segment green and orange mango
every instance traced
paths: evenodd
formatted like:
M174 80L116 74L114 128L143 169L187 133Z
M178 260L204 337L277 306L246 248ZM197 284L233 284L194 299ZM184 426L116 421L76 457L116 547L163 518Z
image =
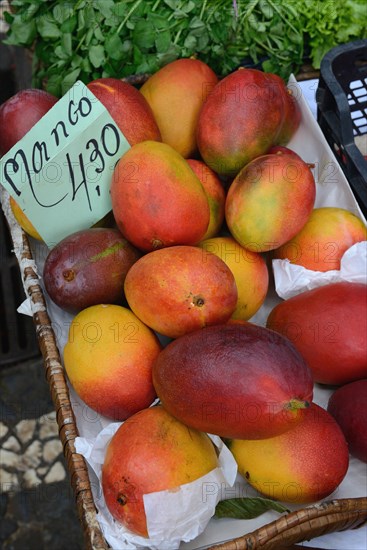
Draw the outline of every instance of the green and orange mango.
M314 178L308 165L298 156L285 153L277 153L259 156L244 167L232 182L227 194L225 209L225 216L228 227L233 237L244 247L255 252L264 252L278 248L299 232L306 223L310 216L314 205L316 190Z

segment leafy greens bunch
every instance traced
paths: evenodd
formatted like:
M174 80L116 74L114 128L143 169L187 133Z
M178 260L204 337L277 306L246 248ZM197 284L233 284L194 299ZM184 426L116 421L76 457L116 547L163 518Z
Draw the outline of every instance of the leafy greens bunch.
M297 73L305 56L309 56L314 67L318 68L322 56L334 45L367 35L363 14L366 0L123 0L11 0L12 12L5 14L9 27L7 43L33 49L33 85L59 96L65 93L78 78L86 83L95 78L106 77L120 78L139 73L152 73L176 58L195 56L207 63L221 77L241 65L254 65L287 78L291 72Z

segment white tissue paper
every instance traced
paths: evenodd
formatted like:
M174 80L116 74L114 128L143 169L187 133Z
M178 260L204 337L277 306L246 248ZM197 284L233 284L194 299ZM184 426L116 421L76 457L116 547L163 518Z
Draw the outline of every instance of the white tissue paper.
M274 276L275 288L277 295L286 300L302 292L332 283L344 281L367 284L367 241L363 241L355 244L346 251L341 260L341 266L340 270L331 270L324 272L310 270L298 265L293 264L288 260L272 260L272 264Z
M187 542L195 538L203 532L215 512L215 508L220 499L224 487L233 487L237 474L237 466L233 456L218 436L209 435L218 450L218 467L196 481L183 485L175 491L160 491L144 495L144 505L150 539L133 534L120 523L114 520L107 508L103 495L101 483L101 473L107 446L110 440L122 423L111 423L101 431L95 439L79 437L75 440L76 451L83 455L96 477L96 482L92 484L92 490L98 513L97 517L107 541L113 549L120 550L124 549L147 548L155 550L174 550L179 548L181 541Z

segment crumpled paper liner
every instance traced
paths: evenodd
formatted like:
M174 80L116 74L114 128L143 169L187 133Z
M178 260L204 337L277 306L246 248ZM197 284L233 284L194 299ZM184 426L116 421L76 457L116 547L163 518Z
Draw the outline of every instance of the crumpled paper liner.
M149 548L155 550L174 550L180 546L181 541L187 542L195 538L203 532L214 513L216 505L220 500L223 488L233 486L237 475L237 465L233 456L218 436L209 435L218 450L218 467L199 479L190 483L185 484L174 490L160 491L144 495L144 505L147 518L148 531L150 535L149 539L134 534L114 519L108 510L103 495L101 483L101 473L107 446L110 440L122 423L111 423L99 433L95 439L79 437L75 440L76 451L82 454L96 475L96 482L92 484L92 490L98 513L97 517L106 540L115 550L142 548Z
M272 264L276 291L281 298L287 299L307 290L311 290L318 287L333 283L344 281L367 284L367 241L363 241L355 244L346 251L341 260L341 266L340 270L332 270L324 272L310 270L298 265L293 264L288 260L272 260Z

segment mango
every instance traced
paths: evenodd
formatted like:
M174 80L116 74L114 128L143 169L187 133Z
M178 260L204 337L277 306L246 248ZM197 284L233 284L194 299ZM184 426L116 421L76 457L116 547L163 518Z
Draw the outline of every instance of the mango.
M311 503L322 499L330 495L340 484L346 475L349 463L348 447L342 432L338 425L329 413L314 403L306 411L301 422L285 433L268 439L256 440L231 440L228 445L235 458L240 473L247 481L252 486L263 495L273 499L293 503Z
M289 429L301 420L313 394L313 382L310 370L302 357L287 339L263 327L248 323L236 323L207 327L187 334L168 344L157 357L153 367L153 382L158 396L168 412L190 427L227 438L247 438L256 439L272 437Z
M334 418L340 427L348 444L349 453L367 464L367 378L360 380L354 381L335 389L328 401L327 410Z
M42 238L34 226L26 215L12 196L10 196L10 206L14 216L16 220L22 229L29 235L37 240L42 241Z
M260 156L245 166L236 177L230 186L227 195L225 209L225 218L229 229L233 237L244 247L255 252L264 252L278 248L297 234L306 223L313 209L316 192L315 182L309 166L301 159L293 155L278 153Z
M269 283L269 277L267 265L263 257L259 254L243 248L236 240L231 237L222 236L224 237L215 237L202 241L199 246L209 253L213 253L222 259L230 269L235 279L238 293L237 305L231 317L233 319L247 321L256 313L264 302L267 294Z
M151 140L161 141L161 135L157 124L151 109L146 100L134 86L121 80L114 78L100 78L87 83L89 89L106 108L125 137L131 146L142 141Z
M283 119L282 121L275 139L275 144L282 145L286 145L294 135L300 124L302 116L300 107L296 100L293 89L289 86L285 86L283 80L278 75L270 73L271 77L278 83L279 88L283 101Z
M197 151L196 136L196 128L200 110L206 99L219 80L210 67L198 59L177 59L166 65L150 77L143 85L140 90L150 106L161 133L163 142L171 146L185 158L191 157Z
M367 377L367 338L367 285L361 283L343 282L338 282L305 291L276 305L269 314L267 321L267 327L277 331L291 340L307 362L312 371L315 382L340 385Z
M5 101L0 107L0 126L1 130L0 137L0 157L6 154L57 102L58 98L43 90L30 88L19 91L14 95Z
M271 75L255 69L239 69L221 80L215 87L203 105L199 116L197 128L197 141L200 154L207 165L220 175L233 177L248 163L256 157L265 153L274 144L284 118L283 96L280 88L286 86L273 79Z
M67 375L75 391L86 404L96 412L114 420L123 420L152 404L156 396L152 381L152 365L162 348L155 334L147 327L128 309L122 306L101 304L86 308L75 316L69 328L68 340L64 348L64 362Z
M130 242L143 251L151 251L158 248L176 245L193 245L200 241L206 233L209 224L210 214L207 196L199 180L183 157L167 144L152 141L146 141L135 145L122 156L114 171L111 187L111 196L113 213L119 229Z
M209 168L204 162L194 159L188 159L187 161L191 168L199 179L206 193L208 201L210 213L209 225L206 232L203 237L203 240L216 236L222 227L224 219L226 193L221 181L214 171Z
M355 243L367 240L367 230L362 220L352 213L345 209L337 207L323 207L314 209L304 227L290 240L274 251L274 259L288 259L292 264L301 265L307 269L324 272L331 270L339 270L342 256Z
M102 484L103 492L108 509L116 520L122 523L131 531L144 537L149 537L143 498L144 494L171 489L175 490L180 486L196 480L205 475L218 466L216 451L207 434L189 428L170 415L162 406L158 405L141 411L131 417L120 426L108 445L106 455L102 469Z
M122 303L124 299L124 283L126 275L131 266L137 261L141 254L136 248L127 241L117 229L107 228L92 228L76 232L65 238L54 247L48 254L44 265L43 278L46 289L50 297L58 306L67 311L76 312L92 305L103 303Z
M147 325L161 334L173 338L203 327L209 325L222 323L228 320L236 307L237 299L237 290L235 280L230 270L222 260L213 254L205 253L197 247L183 246L173 246L148 253L138 260L130 269L126 277L124 287L126 299L133 312Z

